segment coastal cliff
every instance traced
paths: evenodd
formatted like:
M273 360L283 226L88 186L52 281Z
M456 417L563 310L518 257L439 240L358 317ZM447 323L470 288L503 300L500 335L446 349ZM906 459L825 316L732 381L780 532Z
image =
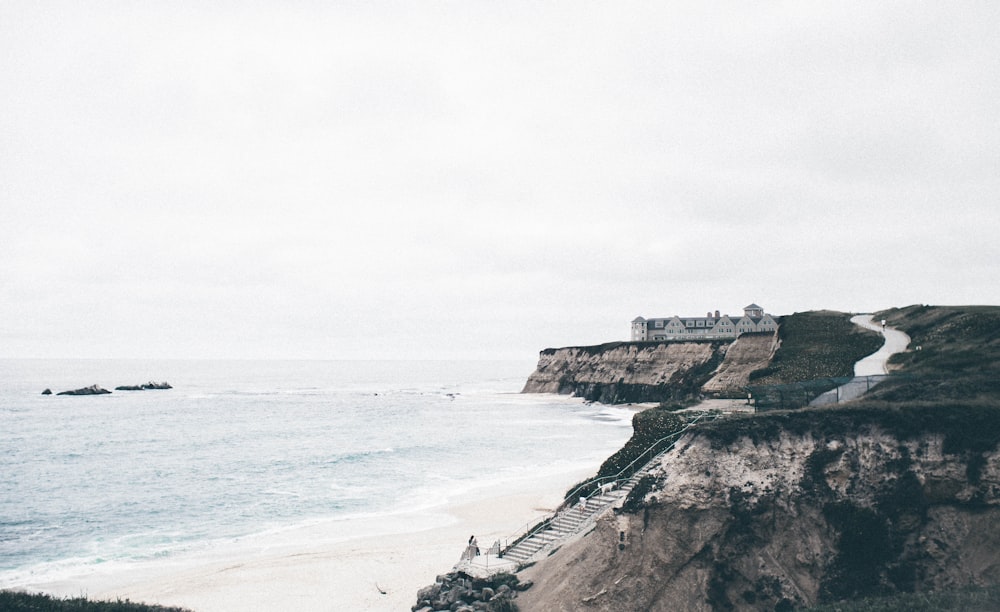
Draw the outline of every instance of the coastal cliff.
M535 584L517 600L524 610L787 610L815 604L875 595L926 591L1000 583L1000 454L1000 420L995 409L978 406L952 406L950 417L935 409L896 410L891 408L847 409L740 419L706 425L661 459L653 488L635 504L637 513L607 513L588 534L519 574Z
M720 393L737 393L747 384L750 372L767 366L777 346L776 334L746 334L735 341L724 340L677 342L618 342L595 346L573 347L542 350L535 370L529 377L522 392L570 394L603 403L656 402L686 398L703 392Z
M704 341L700 342L622 342L590 347L569 347L542 351L535 371L529 377L522 392L571 394L593 401L614 403L661 401L684 396L699 388L722 361L729 341Z
M825 611L1000 610L1000 429L1000 306L912 306L876 312L873 317L910 336L909 350L888 358L889 377L860 399L836 406L732 415L695 425L619 500L581 532L561 541L547 556L518 569L517 576L529 588L515 599L518 609L535 611L602 610L778 610L813 609ZM780 385L851 375L856 363L881 347L882 335L857 327L844 312L815 311L784 316L776 338L745 336L730 346L685 346L686 365L655 342L545 350L525 390L585 394L628 382L653 388L664 380L702 380L700 394L743 384ZM597 477L614 476L683 425L698 408L679 411L676 401L635 414L633 438L601 467Z

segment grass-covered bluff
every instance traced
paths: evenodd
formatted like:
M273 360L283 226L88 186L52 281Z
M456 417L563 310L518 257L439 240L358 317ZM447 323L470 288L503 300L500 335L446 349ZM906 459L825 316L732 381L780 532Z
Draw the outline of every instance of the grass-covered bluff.
M538 364L526 383L523 392L571 394L588 400L611 404L653 402L683 402L704 396L738 398L745 397L746 385L769 386L819 379L832 387L831 377L851 376L855 362L877 350L883 342L882 335L850 323L851 314L829 311L814 311L778 317L777 350L769 355L774 335L767 334L766 343L751 342L757 334L746 334L736 341L693 337L685 341L614 342L599 345L551 348L540 351Z
M944 517L968 516L971 524L989 524L996 512L996 451L1000 443L1000 307L943 307L913 306L875 313L912 337L910 349L890 360L891 377L860 400L835 406L735 416L699 425L695 435L723 454L739 453L739 448L777 448L795 438L815 441L815 450L807 456L795 498L770 499L766 494L750 504L738 488L727 493L731 519L709 566L707 601L710 609L799 609L791 593L761 582L736 593L729 587L746 568L742 556L780 534L767 529L766 521L790 507L812 508L810 517L830 536L828 563L819 578L817 610L931 610L1000 609L996 572L985 572L978 580L959 572L943 583L927 574L931 566L914 534L933 534ZM850 376L856 361L880 348L881 337L850 324L848 315L823 311L783 317L780 348L769 366L754 374L754 383L786 385L816 378ZM654 442L681 428L686 419L665 404L634 415L634 437L602 466L599 476L615 474ZM851 471L869 491L864 499L830 488L827 477L853 465L859 451L875 440L898 440L882 451L899 457L887 461L883 476L872 482ZM924 450L929 439L955 468L954 481L936 476L924 482ZM649 483L653 497L630 496L628 510L643 513L642 522L668 515L656 483ZM941 534L940 547L962 547Z
M782 316L778 330L780 345L769 366L751 373L750 382L755 385L786 384L824 378L851 376L856 362L878 350L884 342L881 335L851 323L849 314L831 311L813 311Z
M892 356L889 363L891 370L897 375L873 390L872 397L893 402L917 403L944 400L981 401L994 406L1000 399L1000 306L927 306L916 305L903 308L887 310L876 314L911 337L910 351Z
M851 314L831 311L814 311L780 317L779 334L781 344L769 366L750 375L755 384L786 384L817 378L844 376L853 372L854 363L877 350L883 341L880 334L859 327L850 322ZM628 477L643 464L634 465L631 472L625 471L632 462L644 455L648 458L663 448L650 449L658 442L664 449L669 442L663 439L680 430L688 423L692 415L678 414L677 410L692 405L700 394L698 389L711 375L711 371L702 367L685 378L685 384L677 386L674 396L682 399L662 402L659 406L633 415L633 435L622 448L604 462L595 477L579 483L566 492L567 499L592 492L601 480L615 476ZM586 348L591 356L620 346L625 343L614 343ZM588 487L580 487L588 482L592 484ZM690 384L695 380L700 382L696 385Z

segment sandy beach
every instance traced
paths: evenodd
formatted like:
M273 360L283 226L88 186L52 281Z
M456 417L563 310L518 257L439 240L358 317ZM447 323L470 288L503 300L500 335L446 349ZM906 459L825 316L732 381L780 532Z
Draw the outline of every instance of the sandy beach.
M569 487L596 472L596 465L591 469L531 476L495 488L472 490L440 506L383 516L361 517L320 523L258 535L215 545L207 550L181 554L160 560L117 567L101 567L86 575L71 576L56 582L29 585L25 588L65 596L85 595L97 599L124 599L164 605L182 606L197 612L367 610L407 610L415 603L417 590L433 582L436 575L449 571L457 563L469 536L474 534L483 548L498 539L504 539L553 510Z

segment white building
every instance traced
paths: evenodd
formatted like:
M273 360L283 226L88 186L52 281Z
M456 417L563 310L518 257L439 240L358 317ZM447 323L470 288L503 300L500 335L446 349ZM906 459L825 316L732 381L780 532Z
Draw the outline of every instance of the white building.
M710 312L704 317L679 317L647 319L639 316L631 322L631 341L685 340L727 338L734 338L744 333L763 332L774 332L778 326L772 316L764 312L763 308L755 304L751 304L743 309L744 313L742 317L731 317L727 315L720 315L719 311Z

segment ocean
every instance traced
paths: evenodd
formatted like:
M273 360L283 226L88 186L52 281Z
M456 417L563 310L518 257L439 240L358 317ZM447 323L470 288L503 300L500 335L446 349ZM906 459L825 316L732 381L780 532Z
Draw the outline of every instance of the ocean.
M109 564L122 565L176 557L246 537L326 521L381 515L380 528L392 531L395 517L441 505L471 489L511 484L546 471L560 472L599 464L630 437L632 411L559 396L519 394L534 363L467 361L170 361L112 360L0 360L0 589L53 581ZM97 384L107 389L150 381L169 381L171 390L120 391L98 396L41 396L44 388L57 392Z

